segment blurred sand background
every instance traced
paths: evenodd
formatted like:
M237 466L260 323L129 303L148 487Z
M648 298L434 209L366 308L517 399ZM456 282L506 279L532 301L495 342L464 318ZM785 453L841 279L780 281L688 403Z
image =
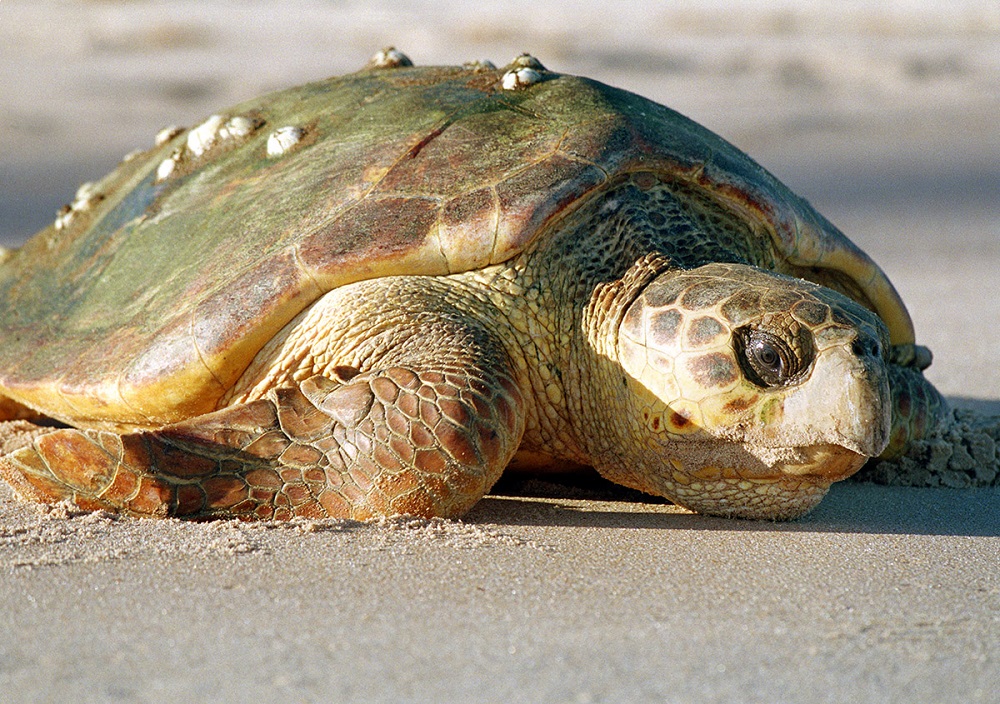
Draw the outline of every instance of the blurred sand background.
M1000 701L1000 494L995 490L918 490L843 483L813 514L793 524L762 524L701 518L664 504L612 500L599 492L540 487L554 496L497 496L486 500L463 522L318 523L276 527L141 521L41 513L0 493L0 701L235 701L250 695L295 701ZM488 58L500 65L528 50L552 70L584 74L640 93L681 111L736 143L805 197L881 263L910 306L919 339L937 355L928 375L955 405L1000 415L1000 5L994 0L621 2L446 2L62 1L0 0L0 244L13 247L50 221L83 181L103 176L128 151L149 145L161 126L194 124L216 110L259 93L359 68L376 49L394 43L421 65Z

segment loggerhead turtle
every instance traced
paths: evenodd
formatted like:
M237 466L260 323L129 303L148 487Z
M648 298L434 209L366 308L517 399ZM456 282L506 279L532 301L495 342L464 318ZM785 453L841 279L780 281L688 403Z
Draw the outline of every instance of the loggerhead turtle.
M610 480L709 514L757 518L795 518L817 505L831 483L853 473L870 457L899 451L933 422L943 401L921 374L930 353L915 344L909 314L883 272L838 230L743 153L707 130L661 105L592 80L550 72L527 54L501 70L484 61L457 67L415 68L402 53L386 49L360 72L274 93L212 116L191 130L163 130L151 150L131 155L104 180L84 185L54 223L0 263L0 411L8 418L34 416L57 427L0 460L0 473L23 498L140 515L282 519L298 516L461 515L486 493L510 463L542 472L573 464L591 465Z

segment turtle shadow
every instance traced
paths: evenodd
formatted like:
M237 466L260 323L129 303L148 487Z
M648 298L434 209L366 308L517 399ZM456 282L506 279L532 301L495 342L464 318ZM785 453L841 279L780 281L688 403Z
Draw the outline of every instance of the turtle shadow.
M465 522L533 526L662 530L731 531L802 533L823 533L1000 537L1000 489L945 489L894 487L860 483L842 482L832 486L829 494L817 508L800 519L782 522L729 519L691 513L663 501L641 495L638 501L613 489L603 496L582 497L578 488L572 486L560 497L554 487L543 497L535 490L522 494L504 485L481 501L464 518Z

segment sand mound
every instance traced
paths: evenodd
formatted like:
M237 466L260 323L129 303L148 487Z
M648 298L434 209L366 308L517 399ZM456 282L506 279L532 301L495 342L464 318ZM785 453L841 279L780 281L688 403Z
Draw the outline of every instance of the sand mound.
M915 442L904 456L890 461L872 461L855 476L855 480L895 486L968 488L1000 486L1000 416L983 415L967 409L952 409L935 432L925 439Z

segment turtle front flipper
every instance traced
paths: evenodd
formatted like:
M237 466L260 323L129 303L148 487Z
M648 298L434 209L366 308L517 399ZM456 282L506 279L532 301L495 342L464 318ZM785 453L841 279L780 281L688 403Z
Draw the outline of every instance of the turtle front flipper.
M455 516L467 510L493 485L518 445L523 427L522 398L511 381L481 375L395 367L346 378L311 377L295 388L276 388L263 398L151 431L121 435L99 430L60 429L37 438L33 444L0 459L0 474L26 499L47 503L70 500L85 510L105 509L146 516L270 518L289 519L296 516L364 519L382 515Z
M892 404L891 430L887 447L878 458L883 459L894 459L904 454L912 442L923 439L933 432L949 410L947 403L940 393L923 375L923 370L930 365L931 357L928 348L912 345L897 345L892 348L891 362L887 367Z

